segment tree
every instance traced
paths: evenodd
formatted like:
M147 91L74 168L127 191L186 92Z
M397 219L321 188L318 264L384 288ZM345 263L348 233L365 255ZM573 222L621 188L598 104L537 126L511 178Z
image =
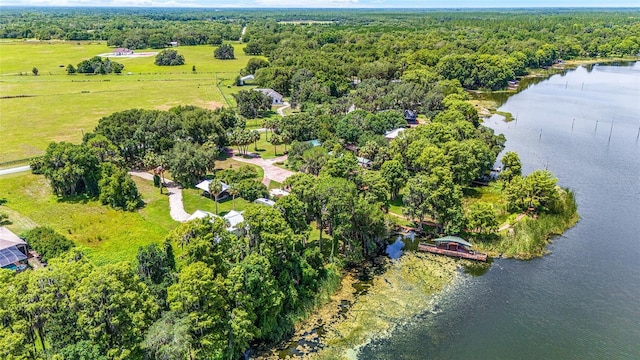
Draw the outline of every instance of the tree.
M144 205L135 183L125 170L121 169L110 163L102 163L102 175L98 185L100 193L99 198L103 205L109 205L114 208L129 211L133 211Z
M156 55L154 63L159 66L171 66L184 65L185 61L184 56L179 54L176 50L170 49L165 49Z
M243 155L246 155L248 146L249 145L254 142L254 136L252 131L247 129L241 128L234 128L230 135L229 139L231 144L239 147L239 149Z
M132 267L127 263L106 265L96 268L86 277L82 280L71 296L72 307L78 316L77 325L82 337L91 341L105 350L110 356L126 357L136 350L143 338L143 334L152 323L156 316L158 308L144 283L140 282Z
M483 202L476 202L470 206L465 218L467 228L471 231L486 235L493 233L498 230L498 223L496 213L491 204Z
M272 102L271 98L259 91L251 90L240 90L237 94L233 94L237 104L238 113L247 118L252 119L261 116L266 112L270 110Z
M274 155L277 155L277 145L281 145L283 143L282 138L280 135L276 134L272 134L271 139L270 137L269 141L274 147Z
M278 199L275 206L281 211L285 220L293 231L296 234L308 236L308 232L310 228L306 221L305 212L305 206L293 193Z
M500 179L508 183L516 176L521 176L522 172L522 165L518 155L516 152L506 152L501 161L503 165L503 168L499 175Z
M68 64L67 68L66 69L68 75L71 75L76 73L76 69L72 64Z
M397 160L390 160L384 162L381 167L381 174L383 178L389 186L390 191L392 200L396 198L398 194L400 189L405 185L408 175L406 170L402 164Z
M235 212L235 197L238 196L239 192L239 190L238 186L234 183L230 183L228 188L227 191L232 198L232 207Z
M232 45L226 44L224 44L220 46L214 51L214 57L217 59L226 60L233 59L235 58L234 53L234 49Z
M250 58L245 68L241 70L241 74L244 75L254 74L256 70L269 66L269 62L267 60L260 58Z
M32 72L34 76L38 76L39 71L38 68L34 67L32 68Z
M98 182L100 176L100 169L98 157L84 145L76 145L64 142L59 143L51 142L41 160L39 171L49 180L54 193L60 196L71 196L85 193L92 197L99 193Z
M210 358L222 358L227 347L228 331L227 324L229 320L228 307L224 297L226 290L223 277L215 277L213 270L200 261L186 265L180 272L178 282L169 287L167 299L171 309L178 317L188 319L189 335L194 338L193 346L194 357L199 358L203 357Z
M425 216L429 216L437 222L436 230L439 232L444 231L451 234L458 233L461 229L463 221L462 201L462 192L458 186L454 184L452 175L450 170L445 168L435 168L429 175L419 174L413 178L409 179L407 186L407 193L403 199L405 206L405 213L410 216L418 218L420 227Z
M557 180L550 171L543 170L537 170L526 177L516 176L506 185L503 193L509 210L519 212L529 209L539 212L552 211L555 207L560 197L558 189L556 188Z
M139 278L148 286L151 293L154 297L157 303L162 309L166 308L166 288L174 282L175 262L172 245L170 241L166 240L161 248L158 244L153 243L144 247L139 247L137 257L138 262L137 271Z
M163 314L163 316L150 327L141 346L145 351L146 356L151 359L166 360L181 359L185 359L189 357L193 341L193 336L190 330L190 320L186 317L179 317L174 311L168 311Z
M41 227L43 226L29 230L21 235L29 245L29 246L38 252L41 257L42 261L47 262L51 259L58 257L76 245L64 236L58 233L51 227Z
M209 191L210 195L213 195L215 203L216 212L216 216L218 213L218 199L221 194L223 191L223 185L221 181L216 179L212 179L209 185Z
M168 158L168 167L172 174L175 180L186 186L191 186L196 184L206 173L214 168L215 160L217 157L217 150L194 144L187 142L177 142Z

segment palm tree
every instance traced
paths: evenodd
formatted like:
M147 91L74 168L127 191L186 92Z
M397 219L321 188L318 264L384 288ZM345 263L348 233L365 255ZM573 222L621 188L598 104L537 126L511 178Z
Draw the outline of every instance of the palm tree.
M257 145L257 141L260 140L261 135L259 131L253 130L252 132L251 130L250 136L252 140L254 143L254 151L258 151Z
M215 200L215 203L216 215L218 215L218 199L220 195L223 191L223 185L221 181L217 179L214 179L210 182L209 187L209 193L214 196Z
M229 189L228 187L227 191L232 197L232 203L233 209L235 212L235 198L238 194L239 196L239 189L236 184L230 184Z

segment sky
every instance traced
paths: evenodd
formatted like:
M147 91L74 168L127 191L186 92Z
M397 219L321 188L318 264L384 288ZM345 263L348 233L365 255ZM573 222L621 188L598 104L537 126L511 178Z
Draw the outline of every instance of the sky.
M392 8L496 8L531 7L640 7L640 0L556 0L552 1L546 0L522 0L518 1L512 0L416 0L4 0L0 2L4 6L102 6L169 7L196 7L219 8Z

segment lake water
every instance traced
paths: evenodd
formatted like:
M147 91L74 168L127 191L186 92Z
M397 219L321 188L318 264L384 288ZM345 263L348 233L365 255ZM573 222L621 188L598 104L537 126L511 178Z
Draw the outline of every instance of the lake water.
M424 314L399 327L390 337L375 341L362 350L360 359L640 359L640 143L637 137L640 126L640 62L617 66L598 65L569 71L535 84L506 100L500 109L518 116L517 122L505 123L496 115L485 123L507 137L507 150L519 152L525 174L547 166L559 179L559 183L575 191L581 220L577 225L555 240L549 247L551 254L531 261L496 259L487 274L477 277L462 274L463 280L439 301L437 312L427 308Z

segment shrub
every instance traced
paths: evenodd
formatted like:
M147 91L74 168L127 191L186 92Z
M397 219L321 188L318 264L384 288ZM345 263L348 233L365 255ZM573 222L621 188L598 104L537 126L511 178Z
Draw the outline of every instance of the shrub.
M48 260L59 256L76 245L64 236L56 232L50 227L37 227L24 233L23 236L28 245L40 254L43 261L47 262Z
M185 60L183 55L178 54L176 50L168 49L162 51L156 55L154 64L161 66L174 66L181 65L185 64ZM193 70L195 72L195 66Z
M99 198L102 204L111 206L116 209L122 209L128 211L133 211L142 205L142 201L135 182L129 176L125 170L121 169L110 163L104 163L102 166L102 177L99 183L100 194Z
M234 53L234 47L228 44L224 44L220 46L214 51L214 57L217 59L226 60L235 58Z

